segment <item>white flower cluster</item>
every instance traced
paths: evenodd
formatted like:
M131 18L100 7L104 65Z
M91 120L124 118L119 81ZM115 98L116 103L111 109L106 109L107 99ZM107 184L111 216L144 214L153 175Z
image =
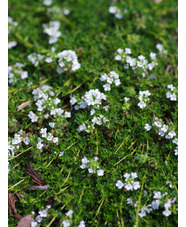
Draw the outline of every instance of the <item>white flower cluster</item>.
M37 67L38 66L41 61L42 63L42 59L43 60L45 56L40 54L38 54L34 52L35 53L32 53L28 55L28 59L33 65Z
M171 90L167 91L166 96L166 97L172 101L176 101L177 99L175 92L176 92L176 88L171 84L166 86L168 87L167 88Z
M75 110L84 109L88 106L92 106L93 108L90 109L90 114L91 116L94 115L91 121L92 122L85 121L83 124L79 125L78 129L77 130L78 132L85 131L88 133L92 132L95 127L94 126L95 124L100 125L105 124L110 121L104 117L106 116L100 114L96 116L95 115L96 112L95 109L99 109L101 104L102 100L106 100L107 96L103 93L102 93L97 89L92 89L87 92L86 92L84 96L82 96L82 101L81 101L77 103L77 98L76 100L73 96L70 100L70 102L73 106L76 102L77 104L74 106ZM104 106L103 108L106 112L108 110L108 106Z
M63 220L62 225L63 223L63 227L69 227L71 224L72 220L73 210L70 210L66 213L64 214L70 219ZM79 225L77 226L80 227L85 227L85 221L83 220L81 220Z
M57 138L59 137L55 137L51 134L53 133L47 133L47 128L41 128L40 132L42 136L42 138L46 138L48 141L52 141L54 143L58 144L59 139ZM37 145L38 147L36 148L41 149L43 149L41 148L45 145L43 144L42 143L43 140L40 138L38 138L38 142L39 141Z
M108 122L110 121L107 119L102 115L101 115L97 117L95 115L92 120L93 126L95 125L93 124L102 125L104 122L104 125L107 121Z
M135 172L131 172L133 173L126 173L123 175L125 178L125 183L124 183L120 180L117 181L115 185L117 187L119 188L117 189L120 189L124 187L125 187L125 189L129 191L130 190L136 190L140 188L140 184L139 181L134 181L134 179L138 177L137 173Z
M172 139L172 142L177 145L176 149L173 151L175 151L175 155L178 155L178 139L176 138L176 134L174 130L172 130L173 126L171 126L171 124L169 129L169 125L165 124L164 124L162 119L158 119L157 117L154 117L153 121L152 126L147 123L146 123L144 128L148 131L150 131L153 125L159 136L160 135L162 137L166 136L164 137L167 139Z
M53 119L57 122L56 123L64 122L62 121L66 118L70 118L71 116L71 112L65 111L61 108L57 108L57 105L62 101L58 98L54 98L52 97L56 94L52 91L52 87L51 87L47 85L42 85L42 86L37 88L33 90L32 94L34 95L34 100L37 107L37 109L38 113L36 114L32 111L29 112L29 115L28 115L32 122L37 122L39 118L40 119L44 119L43 118L47 119L51 116L56 117ZM47 112L49 112L44 115L43 116L43 111ZM55 124L55 122L52 123Z
M82 163L80 167L82 169L88 168L88 172L91 173L97 173L98 176L102 176L104 175L104 171L105 170L101 169L100 168L97 161L98 159L98 157L94 157L94 159L89 160L85 157L83 158L82 159Z
M157 44L156 47L159 51L160 55L166 55L167 54L167 50L165 50L163 45L161 44Z
M59 30L60 26L60 22L58 21L50 21L49 24L43 24L44 32L45 33L49 35L49 44L52 44L57 42L59 37L61 36L61 32Z
M92 89L90 90L89 91L85 93L85 97L84 99L86 103L88 106L95 105L100 105L102 100L106 100L106 95L102 93L97 89L94 90Z
M12 42L8 42L8 49L10 49L16 46L17 44L17 42L15 41L10 41Z
M114 82L116 86L119 86L121 83L119 77L119 76L115 71L110 71L112 72L108 73L108 75L106 74L102 74L100 80L106 83L106 84L103 85L103 87L105 91L109 91L111 90L111 86L110 85Z
M152 61L150 64L143 55L139 55L137 59L135 58L130 57L129 55L132 53L130 48L125 48L125 50L120 48L118 49L117 50L117 54L116 52L115 60L124 62L128 63L124 66L125 69L129 69L129 65L134 71L135 72L139 72L144 78L147 74L147 71L150 70L150 71L158 64L156 60L156 54L151 52L150 55L150 57Z
M39 213L36 217L36 220L31 223L31 227L36 227L40 224L38 223L41 223L44 217L45 219L47 217L47 213L48 209L52 208L51 207L49 204L46 208L38 212ZM36 212L31 212L34 213Z
M109 13L114 14L117 19L122 19L123 18L123 14L126 14L127 13L127 9L124 10L122 14L121 10L116 6L110 6L109 9Z
M163 204L162 199L165 200L166 199L163 199L167 194L167 192L166 192L163 194L162 195L160 191L154 191L154 195L153 198L154 200L150 203L152 204L145 205L147 206L141 208L140 212L137 214L141 217L147 216L146 215L146 214L151 212L153 210L157 210L159 209L161 204ZM162 214L168 217L171 213L172 212L168 209L171 207L171 203L174 203L176 199L175 197L173 200L168 199L164 204L164 206L165 210L161 213L164 213Z
M47 9L47 13L50 17L52 14L52 17L60 16L64 15L68 15L70 12L70 10L66 8L62 8L62 9L57 6L54 6Z
M73 71L74 71L78 70L81 66L79 62L78 61L77 55L76 55L75 51L69 50L65 50L57 54L58 59L59 57L58 63L59 61L59 66L66 71L70 69Z
M14 156L14 151L15 149L19 149L20 147L20 143L24 142L25 145L28 145L30 142L30 140L26 133L24 131L20 130L19 132L15 133L13 138L8 142L8 158L10 158Z
M140 91L139 93L139 97L137 98L141 101L138 103L138 106L142 109L146 107L146 104L148 100L149 102L149 98L148 97L152 94L147 90L145 91Z
M10 32L14 30L14 28L18 26L18 23L12 20L14 19L10 17L8 17L8 34L10 34Z
M21 68L25 67L25 65L17 62L16 64L12 66L8 66L8 76L9 80L8 81L9 83L14 85L19 79L24 79L28 78L28 73L27 71L23 71L23 69Z

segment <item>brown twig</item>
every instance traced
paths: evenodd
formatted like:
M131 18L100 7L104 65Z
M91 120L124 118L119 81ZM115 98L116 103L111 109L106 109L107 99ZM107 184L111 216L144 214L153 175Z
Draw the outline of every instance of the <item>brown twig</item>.
M14 217L20 220L22 219L22 216L19 214L18 214L16 209L15 206L16 201L14 195L11 194L11 192L8 192L8 203L9 215Z
M38 175L34 170L32 166L32 164L30 160L29 165L28 174L32 177L32 181L39 185L39 186L43 186L46 185L46 182L40 177Z

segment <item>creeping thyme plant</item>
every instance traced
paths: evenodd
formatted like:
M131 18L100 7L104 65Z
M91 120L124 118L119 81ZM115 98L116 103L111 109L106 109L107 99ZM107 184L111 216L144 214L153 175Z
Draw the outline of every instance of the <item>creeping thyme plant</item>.
M148 0L140 1L130 0L122 1L88 0L41 0L35 1L9 0L8 36L9 60L8 72L9 94L9 119L8 158L9 196L16 201L9 204L9 226L14 227L22 220L18 214L23 218L30 214L32 218L30 226L55 226L99 227L106 226L147 226L168 227L177 226L178 200L177 187L178 132L177 111L178 101L177 76L177 0L163 1Z

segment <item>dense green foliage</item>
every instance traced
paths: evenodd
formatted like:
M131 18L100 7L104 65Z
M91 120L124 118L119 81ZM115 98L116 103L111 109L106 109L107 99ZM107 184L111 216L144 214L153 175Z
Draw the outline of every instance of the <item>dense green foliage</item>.
M63 226L63 220L70 219L64 214L70 210L74 211L71 221L71 226L78 226L81 220L85 221L86 226L136 226L160 227L177 226L177 157L174 152L176 145L172 140L158 135L158 129L152 125L156 117L177 134L178 127L177 116L177 101L172 101L166 97L167 85L174 84L174 92L177 94L177 1L171 0L158 3L147 0L140 1L134 0L118 1L112 5L111 1L103 0L96 1L92 0L53 0L52 6L45 6L41 0L35 1L9 0L9 16L19 24L9 33L9 41L16 41L17 45L9 50L9 66L13 66L18 62L25 65L24 70L28 71L28 79L18 79L14 84L9 82L9 143L21 129L29 138L30 142L27 146L22 140L9 158L9 191L16 196L16 211L23 216L30 214L34 211L35 215L49 204L48 199L52 200L51 207L48 211L48 216L41 221L40 226ZM71 117L58 120L51 115L48 120L44 117L48 110L41 111L37 122L32 122L28 115L30 111L38 113L32 91L44 84L51 86L56 98L61 100L57 107L71 112ZM70 101L73 96L79 101L91 89L97 89L106 95L108 99L104 100L95 114L102 115L109 120L106 124L98 125L88 133L84 131L78 133L77 128L85 122L91 122L90 107L83 109L75 110ZM81 66L77 71L69 71L58 74L56 70L59 66L56 58L51 64L41 60L35 67L28 59L28 55L34 52L45 56L59 53L64 50L71 50L75 51ZM130 48L132 52L131 56L136 58L141 54L150 62L150 52L157 53L157 65L143 77L130 67L124 69L125 62L114 60L118 48ZM123 174L137 172L140 188L136 190L117 189L116 184L118 180L125 181ZM61 34L56 43L48 44L49 36L43 32L43 24L50 21L59 21ZM50 186L45 190L26 190L34 184L27 172L30 160L34 169L38 174ZM104 91L103 86L104 82L100 81L101 74L114 71L118 74L121 82L119 86L111 86L111 91ZM82 158L92 159L97 155L100 168L104 170L104 175L100 176L80 167L82 163ZM159 190L162 195L160 209L154 210L142 217L138 215L143 207L152 203L154 194ZM59 139L58 143L54 143L43 138L46 144L41 150L37 148L38 139L41 135L40 128L45 128ZM151 94L146 107L142 109L138 106L139 100L139 92L148 90ZM118 6L122 11L127 10L122 19L118 19L108 11L111 5ZM54 13L47 16L47 9L53 6L57 6L62 9L66 8L71 11L68 15ZM171 213L168 217L163 215L164 205L168 199L172 200L170 209ZM9 227L17 226L18 220L13 217L9 215ZM158 54L157 44L162 44L167 53L166 55ZM30 100L30 103L18 112L17 107ZM150 132L144 128L147 123L152 126ZM56 126L52 129L48 122L54 122ZM131 198L133 203L127 205L127 198ZM124 97L131 98L126 103ZM51 47L55 47L55 51L51 52ZM108 112L103 108L108 105ZM58 155L63 151L63 156Z

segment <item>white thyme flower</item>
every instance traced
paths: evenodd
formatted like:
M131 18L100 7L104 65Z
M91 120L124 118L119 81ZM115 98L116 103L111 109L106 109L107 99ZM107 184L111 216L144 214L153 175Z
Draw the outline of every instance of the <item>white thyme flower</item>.
M124 185L122 181L120 180L118 180L115 185L117 187L119 188L117 189L121 189Z
M66 216L68 216L72 218L73 212L73 211L74 210L69 210L66 214L65 212Z
M79 222L81 223L77 226L80 227L85 227L85 221L83 220Z
M103 176L104 174L104 170L100 169L98 170L97 171L97 175L99 176Z
M146 123L144 128L148 131L152 128L149 124Z

